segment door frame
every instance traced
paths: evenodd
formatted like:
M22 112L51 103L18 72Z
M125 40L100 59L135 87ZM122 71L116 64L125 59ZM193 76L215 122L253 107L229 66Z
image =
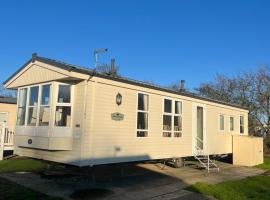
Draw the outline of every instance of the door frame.
M196 141L194 139L196 135L197 137L197 107L202 107L203 109L203 149L205 152L206 148L205 148L207 143L206 134L206 119L207 121L206 113L207 109L206 108L206 104L196 103L192 103L192 139L192 152L194 155L195 151Z

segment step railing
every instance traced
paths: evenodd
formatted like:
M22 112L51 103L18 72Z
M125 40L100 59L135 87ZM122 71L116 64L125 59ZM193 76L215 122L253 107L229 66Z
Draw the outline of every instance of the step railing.
M5 147L9 146L13 146L14 132L14 130L8 127L6 123L0 123L0 160L3 160L3 156L5 148Z
M203 167L208 170L208 174L212 168L219 170L218 166L210 159L210 155L208 154L208 150L206 145L204 144L203 140L197 137L195 137L193 138L194 148L195 148L193 154L194 158L198 160L202 167Z

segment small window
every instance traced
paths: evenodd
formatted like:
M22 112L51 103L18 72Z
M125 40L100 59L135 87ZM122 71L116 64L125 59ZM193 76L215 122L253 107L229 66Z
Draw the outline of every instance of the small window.
M25 88L23 89L19 89L18 96L18 104L17 119L17 123L15 124L20 125L24 125L25 123L26 108L27 94L27 89Z
M58 96L58 101L56 102L61 103L70 103L71 99L71 86L69 85L59 85Z
M230 117L230 131L234 131L234 117Z
M29 101L28 108L27 125L32 126L36 126L37 120L37 116L38 102L39 86L33 86L35 87L30 87Z
M164 104L163 123L163 137L182 137L182 102L180 101L172 100L168 99L164 99Z
M167 113L172 113L172 100L168 99L164 99L164 112Z
M244 134L244 116L241 115L240 118L240 134Z
M224 115L219 115L219 129L220 131L224 131Z
M147 137L148 135L148 112L149 96L146 94L138 93L138 97L137 102L138 103L137 110L137 137Z

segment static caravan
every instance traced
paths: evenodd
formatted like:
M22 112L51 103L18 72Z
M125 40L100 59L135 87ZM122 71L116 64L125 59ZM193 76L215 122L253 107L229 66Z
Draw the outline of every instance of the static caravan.
M4 83L7 88L18 90L17 122L15 132L15 153L19 155L81 166L89 166L112 163L186 157L204 155L229 154L233 152L233 135L248 137L248 110L240 106L205 98L183 91L177 91L117 76L114 76L39 56L33 54L32 58L8 79Z

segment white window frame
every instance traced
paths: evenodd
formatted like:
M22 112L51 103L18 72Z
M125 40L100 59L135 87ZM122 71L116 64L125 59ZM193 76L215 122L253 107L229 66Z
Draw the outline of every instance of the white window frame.
M229 124L228 122L229 126L229 132L234 132L235 130L235 116L229 116ZM231 125L230 121L232 117L233 121L233 130L231 130Z
M72 84L64 83L60 82L56 82L55 84L56 88L56 93L54 99L55 97L55 105L53 106L53 110L54 109L52 113L53 113L53 127L62 128L72 128L73 120L73 116L72 118L73 112L73 100L74 88ZM71 113L70 118L71 116L70 122L70 126L56 126L55 119L56 112L56 108L57 106L68 107L70 107ZM70 103L58 103L58 99L59 87L61 85L70 85Z
M245 120L244 122L245 118L244 115L240 115L239 118L239 133L240 135L244 135L245 133L245 126L244 128L245 124ZM241 125L241 117L243 117L243 124ZM241 126L244 126L243 127L243 133L241 133Z
M150 97L149 93L142 92L138 91L136 97L136 138L145 138L149 137L149 118L150 102ZM139 110L138 107L138 100L139 94L147 95L148 97L148 103L147 101L148 105L148 109L147 111L143 110ZM138 120L138 115L139 111L141 113L146 113L147 115L147 129L139 129L137 128ZM138 137L138 132L141 132L139 131L143 132L147 132L147 135L142 137Z
M225 114L220 113L218 116L218 131L221 132L225 132ZM221 118L219 117L223 116L223 130L221 129L221 125L220 120Z
M182 138L183 130L183 101L179 99L167 97L163 97L162 108L162 137L165 138ZM169 131L164 130L163 125L164 127L163 120L164 115L170 116L171 118L171 130ZM181 117L181 124L182 130L180 131L174 131L174 117ZM171 106L171 113L165 112L165 100L171 100L172 105ZM181 104L181 112L180 114L176 114L175 111L175 102L180 102ZM164 136L164 132L170 132L171 134L171 136L170 137L166 137ZM179 137L175 137L175 134L173 133L179 133L182 135Z

